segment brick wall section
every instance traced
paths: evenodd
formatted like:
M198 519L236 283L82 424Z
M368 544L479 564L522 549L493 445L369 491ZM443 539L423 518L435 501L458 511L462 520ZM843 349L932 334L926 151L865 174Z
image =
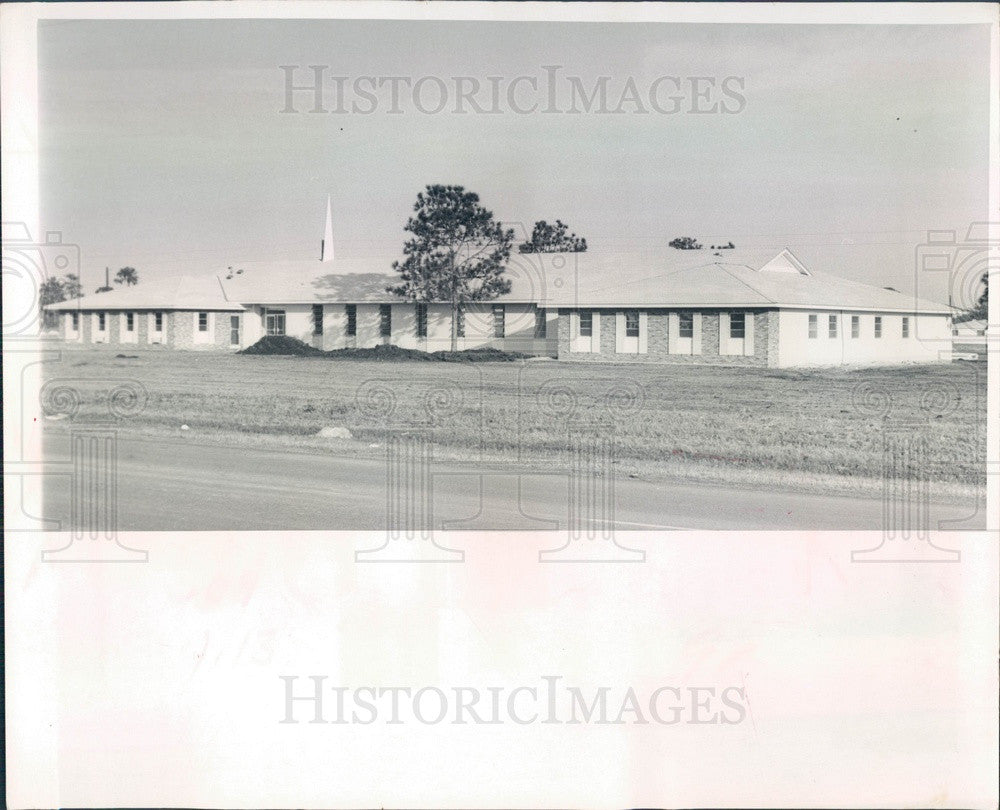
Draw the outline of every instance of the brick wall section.
M193 338L197 315L194 311L163 311L163 342L159 344L148 343L151 330L150 320L151 310L134 310L137 342L122 342L121 337L125 330L125 311L107 311L107 345L138 349L167 347L185 350L234 350L239 347L230 345L230 317L237 314L241 320L241 339L245 320L248 314L225 311L214 312L214 322L213 343L195 344ZM79 343L92 344L94 329L94 317L96 310L80 312ZM65 340L71 321L71 313L61 313L60 333Z
M239 346L232 346L230 338L231 332L230 322L232 316L242 317L238 313L230 312L214 312L214 326L213 345L211 348L218 349L237 350ZM242 334L242 321L241 323L241 336Z
M609 312L601 312L600 317L600 356L609 357L615 357L616 339L616 316L614 311Z
M566 309L559 309L556 327L556 356L559 358L567 358L571 356L570 349L570 310Z
M668 311L662 310L653 310L647 314L647 344L648 354L652 357L667 356L669 347L669 324Z
M702 345L702 357L711 358L708 362L724 362L732 360L738 362L746 358L730 356L722 358L719 353L720 347L719 333L720 325L720 315L718 311L703 311L701 319Z
M647 310L647 354L619 354L615 353L616 325L615 311L602 311L601 316L601 354L570 352L570 310L560 308L558 326L558 358L563 360L601 362L690 364L701 365L713 364L717 365L774 366L777 362L777 311L754 310L754 356L719 355L720 310L701 310L701 330L702 352L697 355L669 354L669 310ZM680 312L692 310L675 310Z
M767 347L765 361L767 366L773 368L778 367L779 359L779 314L777 310L770 310L765 313L766 317L766 326L767 336L766 343ZM762 346L765 341L760 341Z
M176 349L187 350L195 348L193 344L193 332L196 313L189 311L173 311L166 316L169 322L168 335L169 345Z

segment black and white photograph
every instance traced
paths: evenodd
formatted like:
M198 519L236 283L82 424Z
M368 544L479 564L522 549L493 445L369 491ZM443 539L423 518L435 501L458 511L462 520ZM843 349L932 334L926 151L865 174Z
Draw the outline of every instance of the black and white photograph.
M236 2L9 3L0 8L3 68L3 299L6 678L9 806L207 807L997 806L998 314L989 292L1000 266L998 20L991 4Z

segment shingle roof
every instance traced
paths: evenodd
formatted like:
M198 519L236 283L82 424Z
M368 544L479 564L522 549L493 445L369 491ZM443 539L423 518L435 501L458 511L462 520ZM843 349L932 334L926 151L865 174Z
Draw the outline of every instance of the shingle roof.
M184 275L139 283L132 287L122 287L103 293L97 293L51 305L47 309L58 311L85 310L216 310L242 311L244 307L240 303L227 298L219 279L213 275L195 276Z
M248 262L234 266L234 271L219 275L229 300L264 304L338 302L351 303L372 303L400 301L398 297L386 291L387 286L399 284L399 276L384 262L367 256L345 258L326 263L313 259L277 262ZM512 291L504 300L511 301L537 301L538 272L521 259L513 257L505 273L512 282Z
M700 250L670 252L665 258L645 263L646 272L636 270L642 265L631 256L604 257L579 254L578 284L571 298L563 296L564 306L631 306L698 307L727 306L870 310L950 314L949 306L896 291L809 270L789 251L754 253Z
M950 314L949 306L888 289L805 269L790 251L745 251L704 249L696 251L675 250L639 253L590 251L573 254L512 254L505 274L512 282L512 292L500 300L511 302L534 302L546 307L742 307L874 310ZM335 302L350 303L388 302L400 300L385 290L399 278L382 259L351 256L324 263L316 259L278 262L247 262L215 275L181 277L152 282L55 305L49 309L192 309L239 310L244 305Z

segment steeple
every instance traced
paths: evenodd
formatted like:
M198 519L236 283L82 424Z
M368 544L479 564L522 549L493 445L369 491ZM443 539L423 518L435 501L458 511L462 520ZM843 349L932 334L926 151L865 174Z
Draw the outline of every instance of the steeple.
M332 213L330 196L328 195L326 214L326 221L323 239L321 243L321 262L333 262L334 258L333 233L332 230Z

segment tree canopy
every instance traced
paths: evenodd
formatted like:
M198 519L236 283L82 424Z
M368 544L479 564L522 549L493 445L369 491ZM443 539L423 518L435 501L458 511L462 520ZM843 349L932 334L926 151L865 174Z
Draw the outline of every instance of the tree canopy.
M429 185L418 196L404 229L411 235L403 247L404 261L393 262L393 269L400 274L401 284L387 286L387 291L412 301L423 302L449 302L452 308L451 349L457 349L459 311L464 302L492 300L510 291L511 283L504 275L514 236L513 230L505 229L480 202L478 195L456 185Z
M54 278L48 278L41 284L40 291L40 304L44 306L66 300L65 288L62 279Z
M117 284L124 284L127 286L132 286L138 283L138 274L134 267L127 266L119 269L116 274L114 281Z
M673 239L668 244L670 247L681 250L693 250L702 249L703 245L694 238L685 236Z
M65 295L65 299L73 299L83 297L83 289L78 275L74 274L67 274L62 284L63 290Z
M988 295L989 273L984 271L981 280L981 284L982 292L977 300L976 305L971 311L972 318L977 319L986 319L988 316Z
M536 222L529 240L520 244L519 253L548 253L583 252L587 250L587 243L585 238L577 237L576 233L567 233L568 227L558 218L553 226L543 220Z

